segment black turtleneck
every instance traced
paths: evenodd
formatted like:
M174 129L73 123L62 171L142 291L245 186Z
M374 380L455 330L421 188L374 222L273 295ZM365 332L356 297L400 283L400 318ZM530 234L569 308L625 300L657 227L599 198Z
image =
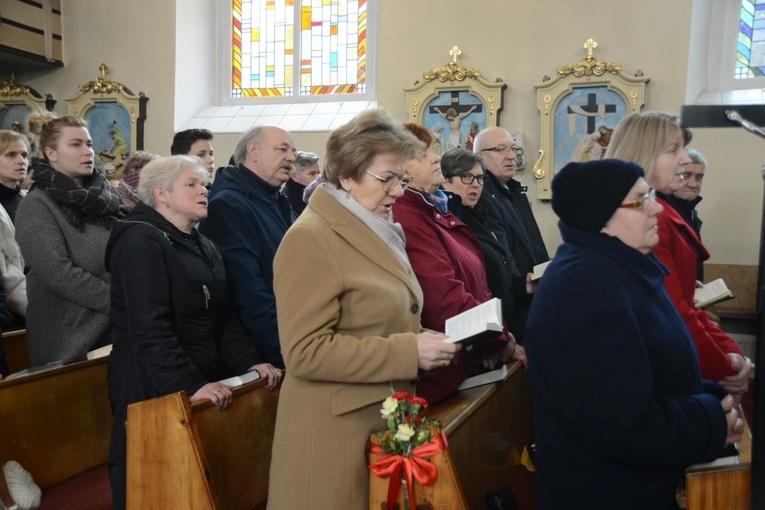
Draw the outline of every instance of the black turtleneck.
M15 216L17 208L21 200L20 187L13 189L9 188L2 184L0 184L0 204L5 208L13 223L15 223Z

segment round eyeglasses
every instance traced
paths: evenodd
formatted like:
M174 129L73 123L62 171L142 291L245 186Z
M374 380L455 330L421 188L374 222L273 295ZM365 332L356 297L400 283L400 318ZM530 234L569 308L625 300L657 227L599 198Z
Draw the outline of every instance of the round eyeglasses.
M636 208L642 210L646 210L650 202L656 202L656 194L654 189L652 189L642 197L636 200L626 202L619 205L620 208Z
M399 178L398 175L390 175L386 177L383 177L367 170L365 172L379 181L383 183L383 190L386 192L390 192L397 184L402 190L406 190L412 182L412 177Z
M468 185L472 184L475 180L480 187L484 184L485 176L484 174L479 175L475 175L470 173L463 173L458 176L463 184Z

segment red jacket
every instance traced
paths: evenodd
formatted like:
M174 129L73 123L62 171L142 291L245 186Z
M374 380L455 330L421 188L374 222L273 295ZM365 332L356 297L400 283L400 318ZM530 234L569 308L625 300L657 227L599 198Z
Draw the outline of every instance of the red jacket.
M470 228L448 211L443 213L427 202L421 194L413 190L408 190L396 202L393 207L394 221L402 225L406 238L406 250L415 274L423 291L424 300L421 318L422 326L443 333L446 319L491 299L492 295L488 287L483 257L480 246ZM472 372L480 358L480 353L500 350L510 338L503 333L498 341L490 340L482 343L469 352L462 350L457 363L436 372L420 372L416 393L432 403L438 402L453 392Z
M737 344L709 319L705 311L694 306L697 269L700 264L709 258L709 254L694 231L689 226L675 209L664 200L659 200L665 211L658 217L659 235L660 242L652 251L671 272L664 279L666 289L692 336L698 352L702 377L716 382L727 376L734 374L726 354L731 353L743 354Z

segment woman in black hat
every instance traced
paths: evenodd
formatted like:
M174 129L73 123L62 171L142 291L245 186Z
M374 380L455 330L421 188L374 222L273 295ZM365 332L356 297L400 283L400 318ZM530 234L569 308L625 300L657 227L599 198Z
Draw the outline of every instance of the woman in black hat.
M612 158L584 163L568 163L552 182L552 208L560 218L559 227L564 241L538 287L528 320L526 343L534 390L537 479L540 508L635 509L676 509L675 493L687 465L714 460L726 445L740 440L743 425L733 406L733 399L717 384L702 381L692 339L662 285L666 269L650 251L659 242L657 224L663 209L644 179L641 167Z

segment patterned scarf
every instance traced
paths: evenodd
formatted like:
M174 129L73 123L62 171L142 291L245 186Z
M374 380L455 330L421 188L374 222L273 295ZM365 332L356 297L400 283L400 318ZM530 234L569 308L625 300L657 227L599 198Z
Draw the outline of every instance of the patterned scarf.
M81 187L74 180L62 173L57 171L46 165L37 165L34 171L33 179L34 183L33 188L36 187L45 192L52 200L58 204L70 224L80 232L84 232L86 223L105 227L111 230L112 223L126 215L128 208L117 191L105 178L104 174L99 169L94 169L93 174L85 178Z

